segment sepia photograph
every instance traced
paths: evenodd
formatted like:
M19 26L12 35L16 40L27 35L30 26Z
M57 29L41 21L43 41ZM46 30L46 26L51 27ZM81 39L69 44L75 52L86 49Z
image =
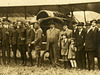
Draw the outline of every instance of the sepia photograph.
M100 0L0 0L0 75L100 75Z

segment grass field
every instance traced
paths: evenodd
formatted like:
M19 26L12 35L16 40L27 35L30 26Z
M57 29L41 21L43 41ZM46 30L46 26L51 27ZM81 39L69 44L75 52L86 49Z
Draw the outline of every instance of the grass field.
M100 75L100 71L99 70L91 71L85 70L71 69L70 70L61 68L59 67L53 68L55 67L49 67L51 66L47 67L49 66L45 67L35 67L37 66L30 67L24 66L26 67L18 66L0 66L0 75Z
M97 67L97 59L94 60L96 61L95 65L96 63L95 68L96 68L93 72L93 70L90 71L86 70L72 69L74 68L70 69L65 69L63 68L63 64L59 65L61 66L54 67L47 62L46 63L45 62L43 66L39 67L36 66L36 63L33 64L35 65L31 67L29 66L30 64L31 63L27 62L27 66L21 66L20 63L21 65L21 61L19 58L17 65L15 64L13 59L12 59L9 65L3 66L5 65L0 65L0 75L100 75L100 72ZM33 57L35 57L35 53L33 53ZM20 54L17 55L20 56Z
M74 68L70 69L65 69L63 68L63 64L59 65L61 66L54 67L48 63L48 62L43 65L44 66L38 67L37 68L36 63L33 64L35 65L31 67L29 66L30 64L28 60L27 65L28 66L23 66L19 65L21 64L21 62L19 59L17 65L14 63L14 60L12 60L9 65L5 66L4 65L0 65L0 75L100 75L100 71L97 69L93 71L93 70L90 71L86 70L74 69L76 68L72 69Z

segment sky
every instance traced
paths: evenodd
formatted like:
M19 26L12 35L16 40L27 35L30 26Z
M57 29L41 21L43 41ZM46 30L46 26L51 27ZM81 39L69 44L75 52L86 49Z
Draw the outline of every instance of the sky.
M86 17L86 21L90 21L94 19L97 19L95 20L100 19L100 14L92 11L86 11L85 13ZM82 11L76 11L72 13L74 14L74 15L77 20L81 22L85 22L84 17L84 12Z

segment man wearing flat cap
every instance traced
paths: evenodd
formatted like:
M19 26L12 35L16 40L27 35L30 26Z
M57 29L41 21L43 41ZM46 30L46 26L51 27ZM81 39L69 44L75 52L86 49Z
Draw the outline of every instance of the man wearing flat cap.
M85 52L84 48L85 40L86 29L83 28L84 24L85 23L80 22L79 24L78 22L77 28L75 34L75 45L77 49L76 53L76 57L77 67L80 69L85 69L86 65L86 63L85 59L86 61L85 56Z
M56 66L58 59L59 56L57 52L59 52L58 45L59 38L60 32L60 30L55 27L55 22L54 21L50 21L49 23L50 29L49 28L46 32L47 38L47 50L51 51L50 52L50 56L51 62L54 66L55 64Z

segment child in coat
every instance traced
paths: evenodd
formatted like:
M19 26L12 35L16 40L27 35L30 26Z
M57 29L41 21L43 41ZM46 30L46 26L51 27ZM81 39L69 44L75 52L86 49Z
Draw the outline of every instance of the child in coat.
M76 50L75 43L75 39L73 37L71 40L71 43L69 47L68 58L69 59L72 66L72 67L76 67L77 66L75 58L75 53L77 49Z
M67 38L67 34L63 34L62 36L61 45L61 49L62 47L61 51L61 55L63 60L67 61L68 59L68 53L69 43L69 39Z

